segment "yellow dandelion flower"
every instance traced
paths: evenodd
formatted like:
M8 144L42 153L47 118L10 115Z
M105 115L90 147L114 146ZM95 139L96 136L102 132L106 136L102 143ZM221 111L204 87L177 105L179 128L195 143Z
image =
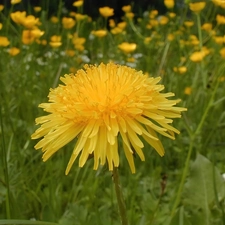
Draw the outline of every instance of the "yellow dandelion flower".
M174 0L164 0L164 5L169 9L175 8L174 7L174 3L175 5Z
M36 123L41 125L32 136L32 139L36 139L43 138L35 145L35 149L42 149L43 153L43 161L47 160L62 147L76 138L77 140L66 170L66 174L68 174L74 162L79 155L79 167L83 167L90 155L94 156L94 170L98 170L99 164L104 165L107 161L110 172L115 167L119 167L119 154L118 139L121 138L123 149L131 169L132 173L135 173L135 168L133 156L135 152L143 162L145 157L142 151L144 144L141 137L155 149L161 157L164 155L164 149L162 144L157 135L158 133L174 140L175 138L174 133L179 134L179 131L172 126L173 118L181 118L181 112L187 109L175 106L180 100L169 100L167 98L175 95L172 93L160 93L165 87L159 84L160 78L149 77L141 72L126 66L117 65L113 63L104 64L102 63L98 66L87 65L82 69L77 71L76 75L72 74L66 75L60 79L65 85L60 85L54 89L50 89L49 98L49 102L40 104L39 107L50 114L36 118Z
M103 7L99 8L99 11L100 15L101 15L106 18L114 15L114 9L107 6L105 7Z
M7 47L10 43L10 42L7 37L3 36L0 36L0 46Z
M125 53L130 53L136 50L137 45L134 43L123 42L123 44L122 42L119 46L118 44L118 48L124 52Z
M206 4L206 2L197 2L193 3L189 3L189 6L190 10L194 12L195 13L199 13L205 8Z
M9 49L9 53L11 56L15 56L19 54L20 53L20 49L15 47L13 47Z

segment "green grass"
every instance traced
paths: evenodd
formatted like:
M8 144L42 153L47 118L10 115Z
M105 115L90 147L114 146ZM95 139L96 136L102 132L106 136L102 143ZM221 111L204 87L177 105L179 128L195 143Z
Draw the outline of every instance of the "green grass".
M49 88L56 87L60 82L59 77L69 73L72 66L75 71L83 67L86 63L97 64L104 62L114 61L119 64L128 65L154 76L161 76L166 92L170 91L175 93L176 97L183 100L178 104L187 108L187 112L182 113L182 118L174 121L174 126L182 132L174 141L161 137L166 153L162 158L148 145L144 146L145 162L141 162L138 157L135 158L136 174L131 174L128 164L121 148L119 172L130 225L158 225L162 224L181 225L225 225L224 209L225 205L225 187L222 175L225 171L225 157L224 153L225 139L225 100L224 96L225 84L225 62L219 51L225 46L225 39L222 44L216 43L214 36L224 37L225 24L218 25L216 21L216 15L225 11L207 1L207 6L198 17L194 14L188 12L188 20L194 21L194 25L187 29L183 24L188 6L183 9L177 9L177 14L175 18L170 18L167 25L159 25L150 29L146 28L150 20L149 16L140 16L141 20L131 21L125 18L127 25L123 32L115 35L109 32L104 38L95 37L91 34L92 30L105 28L105 20L100 17L90 22L87 18L81 21L77 21L75 27L69 30L64 29L60 23L52 24L48 19L48 12L43 10L35 14L30 6L29 14L33 14L40 19L39 29L46 33L38 40L50 40L51 35L60 35L62 39L62 45L54 50L49 44L43 45L34 42L28 45L22 43L21 38L22 32L25 28L12 21L5 9L1 14L3 27L0 31L0 36L6 36L11 43L7 46L0 46L0 146L0 224L43 224L82 225L104 224L115 225L120 223L114 187L111 173L106 166L93 171L93 159L88 160L83 168L79 168L76 161L68 176L65 176L65 170L75 142L69 144L59 151L44 164L41 159L42 152L33 149L37 141L31 140L30 136L36 129L35 118L44 114L38 107L39 103L46 102ZM194 51L200 51L202 46L208 47L209 52L200 63L192 62L189 57ZM76 32L79 37L85 37L84 51L78 51L68 37ZM123 53L117 46L123 42L137 43L137 49L129 54ZM201 30L199 22L203 24L207 22L213 24L212 32ZM12 57L7 51L12 47L20 48L20 53ZM175 73L173 68L183 66L187 67L187 72L183 74ZM196 45L190 42L191 35L195 35L200 42ZM69 49L75 52L75 56L69 56L64 52ZM60 8L56 16L60 19L64 16ZM171 42L167 38L168 34L173 34L174 38ZM184 92L186 87L191 87L190 95ZM145 37L152 37L149 43L144 42ZM130 58L135 58L134 62L128 62ZM181 40L185 40L185 44L181 44ZM181 57L186 58L182 62Z

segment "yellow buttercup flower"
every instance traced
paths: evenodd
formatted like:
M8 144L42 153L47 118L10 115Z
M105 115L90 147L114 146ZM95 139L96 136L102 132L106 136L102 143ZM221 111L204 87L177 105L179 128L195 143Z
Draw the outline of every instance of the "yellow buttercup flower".
M34 33L32 33L32 30L23 30L22 35L22 43L28 45L26 44L30 44L34 42L35 38Z
M76 20L79 21L83 20L87 18L87 15L81 14L80 13L76 13L75 16Z
M205 8L206 4L206 2L197 2L193 3L189 3L189 6L190 10L194 12L195 13L199 13Z
M184 92L186 95L190 95L192 91L192 88L190 87L186 87L184 91Z
M42 8L38 6L35 6L34 9L35 12L40 12Z
M192 53L190 57L190 60L194 62L198 62L202 61L206 54L202 51L198 51L193 53Z
M185 21L184 24L186 27L192 27L194 24L194 22L192 21Z
M95 30L97 31L92 31L92 34L97 37L101 37L99 38L104 37L107 35L107 30Z
M172 139L175 139L174 133L180 134L178 130L171 126L172 118L181 118L181 112L187 109L175 106L180 100L170 100L166 98L174 96L174 93L160 93L165 87L159 84L160 78L149 77L141 72L126 66L117 65L113 63L104 64L102 63L98 66L87 65L82 69L78 70L76 74L66 75L60 79L64 84L50 90L48 103L43 103L38 106L49 114L36 119L36 123L41 125L32 136L32 139L36 139L43 138L35 145L35 149L42 149L43 153L43 161L47 160L61 148L76 138L76 143L74 148L65 173L68 174L75 160L79 155L79 167L83 167L90 155L94 157L94 170L98 170L99 164L103 165L107 162L110 171L119 166L120 157L119 138L121 141L124 152L130 166L132 173L135 173L134 154L135 152L143 162L146 159L142 150L144 146L143 139L156 150L160 156L164 156L164 148L157 134L158 133Z
M159 23L162 25L166 25L169 21L168 17L164 16L161 16L159 19Z
M0 25L0 30L1 30L3 26L1 22Z
M114 9L106 6L107 7L103 7L99 8L99 12L102 16L106 18L114 15Z
M201 28L203 30L208 31L208 32L212 30L212 23L204 23Z
M216 17L216 20L218 25L221 24L225 24L225 16L219 15L219 13Z
M56 48L60 47L62 44L61 40L62 38L62 37L57 35L53 35L52 37L51 35L50 42L49 43L51 47Z
M27 17L24 17L21 23L23 26L29 29L32 29L36 27L37 24L38 26L39 22L39 18L36 18L32 15L28 15Z
M21 12L20 11L16 11L16 12L10 14L11 19L16 23L22 25L22 24L26 17L26 12L25 11Z
M4 7L4 5L0 5L0 12L3 11Z
M20 3L22 0L11 0L11 3L12 5Z
M13 47L9 49L9 54L13 56L15 56L19 54L20 53L20 49L15 47Z
M55 24L59 22L59 21L58 17L54 16L53 16L50 18L51 22Z
M122 42L119 46L118 44L118 48L124 52L125 53L130 53L136 50L137 45L134 43L123 42L123 44Z
M10 42L7 37L3 36L0 36L0 46L7 47L10 43Z
M221 48L219 52L222 58L225 58L225 47Z
M174 7L174 3L175 5L174 0L164 0L164 5L169 9L175 8Z
M83 0L77 0L79 1L75 1L73 4L73 6L77 7L77 8L82 6L83 4Z
M75 26L75 22L76 23L74 19L72 18L67 17L63 17L62 20L62 24L65 29L70 29Z
M126 13L131 11L131 5L127 5L122 7L122 11Z

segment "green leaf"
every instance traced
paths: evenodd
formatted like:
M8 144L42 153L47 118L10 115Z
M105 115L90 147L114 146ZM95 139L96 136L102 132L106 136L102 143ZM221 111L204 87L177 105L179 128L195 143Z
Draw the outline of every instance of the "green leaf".
M20 225L58 225L57 223L51 222L40 221L30 220L14 220L10 219L8 220L0 220L0 224L9 225L17 225L15 224Z

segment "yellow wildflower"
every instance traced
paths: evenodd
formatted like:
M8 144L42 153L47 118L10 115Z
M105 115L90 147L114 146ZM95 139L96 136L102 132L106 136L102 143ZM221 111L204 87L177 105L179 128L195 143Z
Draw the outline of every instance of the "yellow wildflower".
M0 30L1 30L3 26L1 22L0 25Z
M94 161L94 170L98 170L99 164L104 165L107 160L109 170L112 171L114 167L118 167L120 159L119 138L123 147L124 152L130 166L132 173L135 173L134 156L135 152L143 162L146 159L142 150L144 146L143 139L156 150L160 156L164 156L164 148L157 134L158 133L174 140L175 134L180 132L170 124L173 122L172 118L181 118L181 112L187 109L175 106L180 100L170 100L167 98L175 95L172 93L161 93L165 86L159 84L160 78L149 77L141 72L126 66L117 65L113 63L103 64L102 62L99 66L85 65L84 69L78 70L76 74L66 75L60 79L64 84L50 90L48 103L43 103L38 106L49 114L36 119L36 124L42 125L31 135L32 139L36 139L43 138L35 145L35 149L42 149L43 153L43 161L47 161L51 156L64 146L76 138L75 145L65 173L68 174L75 160L79 155L79 167L83 167L87 160L89 155L93 155Z
M218 25L223 24L225 24L225 16L223 16L218 14L216 17L216 20Z
M61 36L56 35L52 35L54 36L51 36L50 41L49 43L51 47L56 48L61 46L62 45L61 38L62 40Z
M35 12L40 12L41 11L41 7L37 6L35 6L34 9Z
M87 15L81 14L80 13L76 13L75 16L76 20L79 21L83 20L87 18Z
M39 24L39 18L35 18L33 15L29 15L26 17L24 17L21 24L25 27L29 29L31 29L35 28L35 26Z
M83 0L77 0L79 1L75 1L73 4L73 6L77 7L77 8L82 6L83 4Z
M20 3L22 0L11 0L11 3L12 5Z
M122 11L126 13L131 11L131 5L127 5L122 7Z
M3 11L4 7L4 5L0 4L0 12Z
M99 8L99 12L102 16L106 18L114 15L114 9L107 6L105 7L103 7Z
M186 95L190 95L192 91L192 88L190 87L186 87L184 91L184 92Z
M221 48L219 52L222 58L225 58L225 47Z
M123 42L123 44L122 42L119 46L118 44L118 48L124 52L125 53L130 53L136 50L137 45L134 43Z
M153 19L158 15L158 11L156 10L151 10L149 14L149 18L152 19Z
M129 19L133 19L134 17L134 13L132 12L128 12L124 15Z
M190 10L194 12L195 13L199 13L205 8L206 4L206 2L197 2L193 3L189 3L189 6Z
M7 37L3 36L0 36L0 46L7 47L10 43Z
M99 38L104 37L107 35L107 30L94 30L96 31L92 31L92 34L97 37L101 37Z
M51 22L55 24L59 22L59 21L58 17L54 16L53 16L50 18Z
M75 20L72 18L67 17L63 17L62 20L62 24L65 29L70 29L75 26Z
M192 21L185 21L184 24L186 27L192 27L194 24L194 22Z
M168 17L164 16L161 16L159 19L159 23L162 25L166 25L169 21Z
M208 31L208 32L212 30L212 23L204 23L201 28L203 30Z
M10 14L11 19L16 23L22 25L23 22L26 17L26 12L25 11L21 12L20 11L16 11L16 12Z
M164 5L169 9L175 8L174 7L174 3L175 5L174 0L164 0Z
M15 56L19 54L20 53L20 49L15 47L13 47L9 49L9 54L13 56Z
M198 62L202 61L205 56L205 53L202 51L197 51L193 53L192 53L190 57L190 60L194 62Z
M110 19L109 22L109 27L113 28L114 27L116 26L115 21L116 20Z

